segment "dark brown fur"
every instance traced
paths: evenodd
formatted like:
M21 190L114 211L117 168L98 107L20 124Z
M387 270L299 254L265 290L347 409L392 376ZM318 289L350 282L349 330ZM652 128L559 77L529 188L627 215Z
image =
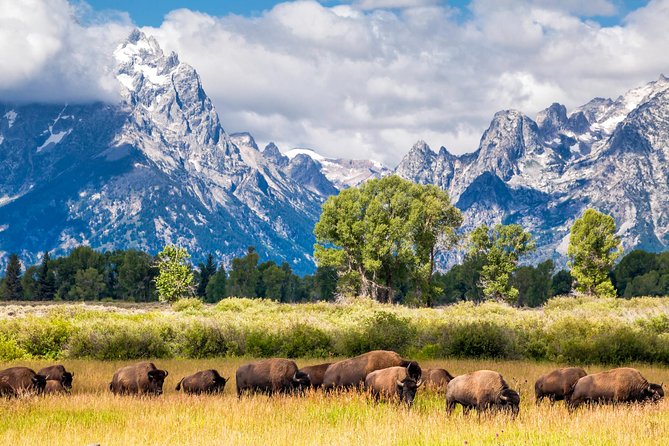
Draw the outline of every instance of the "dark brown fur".
M519 409L520 399L518 393L509 388L502 375L496 372L488 370L481 370L465 375L461 375L452 379L447 386L446 397L446 407L448 412L452 412L457 404L461 404L465 413L473 408L480 412L492 409L510 409L512 413L517 414Z
M46 377L47 377L47 380L56 380L62 383L64 387L71 389L74 374L70 372L66 371L63 365L54 365L40 369L37 373Z
M109 386L110 390L115 394L141 394L151 394L158 395L162 394L162 389L164 378L168 375L167 371L157 369L153 363L147 362L140 363L124 367L116 371Z
M176 387L177 392L183 387L184 393L191 394L197 394L206 393L210 394L223 392L227 381L225 378L221 377L219 373L215 370L211 369L211 370L200 371L192 375L183 378Z
M366 377L371 372L385 368L398 366L403 367L409 367L410 375L417 380L421 378L421 370L419 366L416 362L404 360L396 352L390 351L376 350L360 355L356 357L331 364L326 370L323 382L323 387L327 390L334 388L347 388L361 386L363 385Z
M638 370L631 368L619 368L586 376L580 379L576 384L569 404L571 408L575 408L584 403L623 403L657 401L663 397L664 393L660 385L649 383Z
M310 379L311 385L314 388L319 388L322 386L326 370L332 363L325 363L323 364L308 366L298 369L302 372L308 375Z
M440 368L430 368L422 371L422 379L426 387L432 390L439 391L445 391L448 384L453 378L453 377L449 372L444 369Z
M259 392L271 394L278 393L287 393L297 390L301 390L309 387L310 381L307 375L298 371L296 363L292 360L276 358L259 361L243 365L238 368L236 372L236 383L238 396L241 396L243 392Z
M0 371L0 381L5 383L5 388L12 387L14 396L25 394L40 394L43 392L46 385L46 378L42 375L37 374L33 370L26 367L13 367ZM7 388L4 392L7 394L12 393Z
M587 375L584 369L577 367L569 367L567 368L560 368L539 377L535 383L535 390L536 404L539 404L543 398L548 397L551 402L562 400L569 401L577 381L581 378Z

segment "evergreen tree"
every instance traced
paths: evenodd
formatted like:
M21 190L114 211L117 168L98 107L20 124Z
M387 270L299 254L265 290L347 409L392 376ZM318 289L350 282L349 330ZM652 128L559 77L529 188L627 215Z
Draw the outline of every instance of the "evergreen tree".
M38 273L40 266L38 265L33 265L28 267L21 279L23 291L24 299L27 300L35 300L38 280Z
M96 300L100 298L102 293L105 288L104 276L96 269L91 267L90 268L78 270L75 275L75 282L70 292L70 297L74 299L83 300Z
M216 263L215 265L213 254L209 253L207 257L206 263L200 263L198 266L198 278L197 295L203 299L206 295L206 289L210 279L216 272Z
M573 278L571 274L568 270L561 270L553 276L552 280L551 289L551 295L554 296L566 295L572 292L573 286Z
M205 301L209 303L215 303L226 297L226 289L227 275L226 271L222 265L216 273L211 276L208 282L206 289L206 296Z
M232 259L232 267L228 277L227 290L229 296L240 297L257 297L257 288L260 275L258 268L258 264L259 256L254 247L248 247L246 256L239 258Z
M5 275L0 292L0 299L5 300L23 300L23 289L21 279L21 263L17 254L13 253L9 257Z
M152 266L152 259L150 255L141 251L133 250L129 250L125 252L118 268L118 279L121 296L124 299L137 302L145 302L155 300L154 286L154 282L156 275L156 270Z
M616 259L622 254L621 238L615 235L616 230L614 218L593 209L587 209L581 217L575 221L571 229L568 253L570 260L571 273L576 283L575 289L586 294L609 297L615 297L616 293L610 278L609 274L613 267Z
M512 285L518 289L518 306L538 307L544 304L551 296L552 272L554 268L554 262L549 259L536 266L527 266L519 267L513 275L512 281Z
M38 272L37 286L36 288L35 299L41 301L54 300L56 288L54 275L50 268L50 263L51 263L48 251L46 251L42 259Z

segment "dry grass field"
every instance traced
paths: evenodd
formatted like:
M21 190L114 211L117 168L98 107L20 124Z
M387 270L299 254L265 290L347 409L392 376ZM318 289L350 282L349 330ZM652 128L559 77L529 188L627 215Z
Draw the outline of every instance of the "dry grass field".
M87 360L59 360L75 373L73 395L36 397L19 400L0 400L0 445L212 445L437 445L665 445L669 443L669 400L656 405L584 408L570 414L561 403L551 406L547 401L538 407L534 405L533 384L536 377L553 368L555 364L518 361L487 361L465 360L421 361L423 367L442 366L455 375L486 367L500 371L512 387L520 389L522 401L520 417L463 415L460 408L451 416L446 416L443 396L419 390L414 407L410 411L387 403L376 403L357 393L326 396L318 392L302 397L249 397L238 400L234 391L234 372L245 359L213 359L209 360L156 360L156 365L169 371L163 396L151 398L115 397L106 389L112 374L119 367L133 361L107 362ZM216 368L226 377L233 378L223 395L194 397L175 392L174 387L182 376L207 368ZM669 383L669 369L637 365L649 381ZM41 360L0 363L0 368L16 365L27 365L36 369L50 362ZM321 361L297 360L299 366ZM603 367L585 367L588 372L601 371Z

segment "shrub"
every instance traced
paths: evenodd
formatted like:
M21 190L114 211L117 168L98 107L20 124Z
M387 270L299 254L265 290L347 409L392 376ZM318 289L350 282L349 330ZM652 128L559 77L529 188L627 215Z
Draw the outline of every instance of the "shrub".
M9 339L4 336L0 336L0 361L11 361L21 359L27 359L29 356L28 352L22 348L18 345L15 339Z
M477 322L447 326L444 331L444 350L447 356L462 357L489 358L511 358L516 357L513 346L513 333L507 328L501 327L487 321Z
M358 355L371 350L392 350L401 353L405 352L410 342L416 335L416 328L412 326L409 320L388 312L383 311L379 311L364 321L360 330L354 330L346 334L342 334L345 338L345 352L342 354L353 356Z
M204 303L200 299L192 297L193 298L183 298L178 300L174 302L171 306L174 311L181 312L185 312L196 313L201 312L204 307Z
M240 354L240 346L235 331L229 327L220 325L207 320L203 321L193 321L184 325L177 340L178 356L190 358L204 358L222 356L232 356Z

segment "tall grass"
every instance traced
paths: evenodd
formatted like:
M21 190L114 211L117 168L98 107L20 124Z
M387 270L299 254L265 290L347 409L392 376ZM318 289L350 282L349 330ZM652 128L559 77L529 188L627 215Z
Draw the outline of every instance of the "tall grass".
M185 302L173 306L66 304L37 305L29 304L0 306L0 360L16 360L38 358L86 358L112 361L150 357L159 358L265 357L278 356L304 358L344 357L375 349L392 349L414 359L453 358L525 359L584 364L594 363L621 364L632 361L669 364L669 298L601 299L575 298L555 298L539 309L518 309L496 303L479 304L463 303L435 309L418 309L380 304L367 300L356 300L346 303L281 304L266 300L230 298L212 306Z
M474 414L465 417L459 408L451 417L446 415L443 395L419 390L414 407L409 411L389 403L376 403L357 392L328 396L315 392L301 398L256 396L237 399L234 392L234 370L246 360L239 358L196 360L156 360L156 365L169 371L163 396L152 398L117 397L108 392L107 385L114 371L128 361L65 360L64 364L75 373L73 395L36 397L21 400L0 400L0 444L25 445L81 445L97 443L107 446L156 444L165 445L329 445L619 445L664 445L669 437L669 401L663 401L657 405L583 408L570 415L562 404L535 406L532 389L535 378L553 368L553 364L522 361L472 360L421 361L423 367L444 367L456 375L483 368L501 371L511 386L521 392L521 412L517 419L502 415L478 417ZM181 376L212 367L233 378L223 394L218 396L187 396L173 390ZM640 370L652 382L669 382L669 369L639 365ZM31 360L0 363L0 368L21 364L38 368L51 362ZM313 360L297 361L300 366L318 362ZM588 367L588 372L599 372L603 367Z

